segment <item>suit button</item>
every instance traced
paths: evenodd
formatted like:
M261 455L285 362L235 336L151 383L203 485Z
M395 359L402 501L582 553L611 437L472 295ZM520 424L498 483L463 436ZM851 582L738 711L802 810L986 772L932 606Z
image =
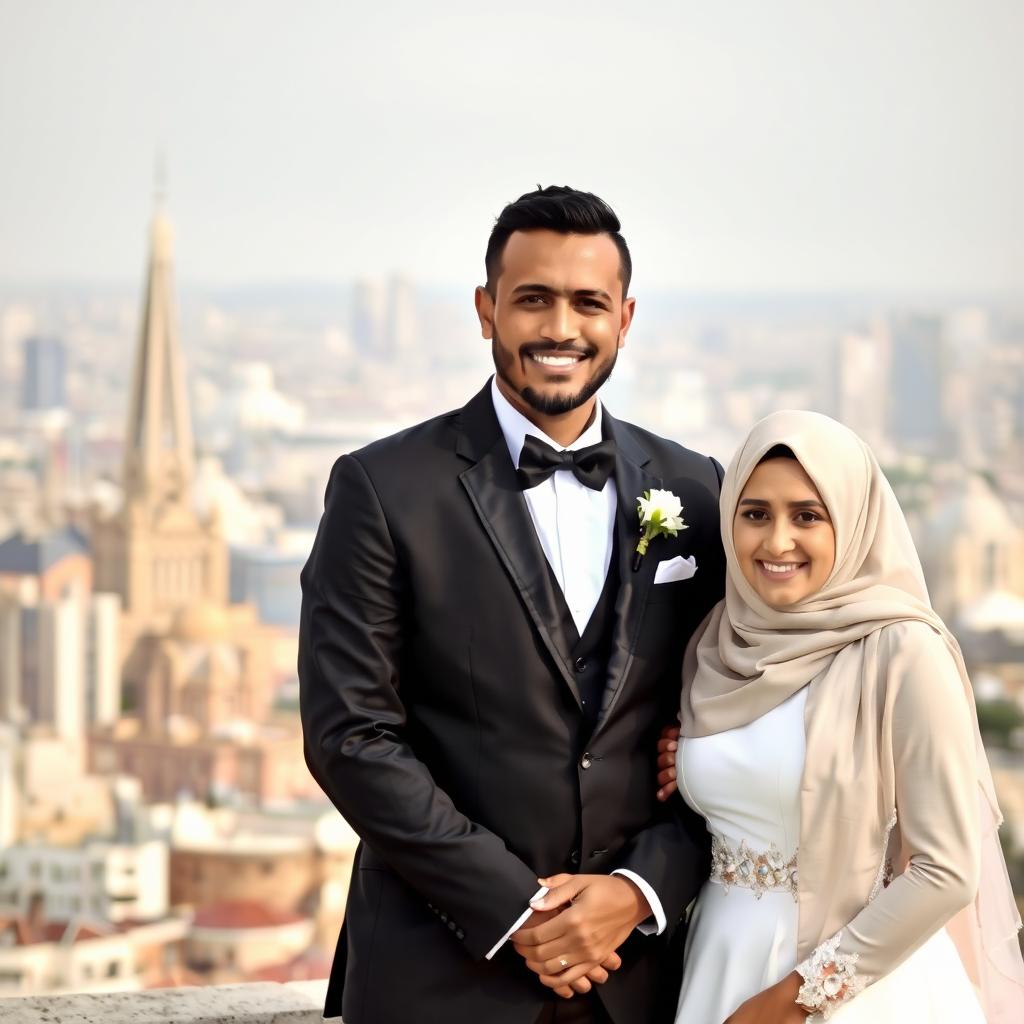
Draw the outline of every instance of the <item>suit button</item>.
M580 850L573 850L569 857L570 863L574 866L579 866L581 859Z
M579 656L574 663L574 667L577 672L582 673L586 670L587 666L587 662L585 658Z
M465 932L461 929L457 929L456 936L459 940L463 940L465 937Z
M441 921L447 923L448 921L448 915L443 912L439 914Z
M457 926L455 922L453 921L449 921L448 924L448 928L453 931L457 931Z
M590 753L586 751L582 756L580 763L580 767L585 770L591 768L593 761Z

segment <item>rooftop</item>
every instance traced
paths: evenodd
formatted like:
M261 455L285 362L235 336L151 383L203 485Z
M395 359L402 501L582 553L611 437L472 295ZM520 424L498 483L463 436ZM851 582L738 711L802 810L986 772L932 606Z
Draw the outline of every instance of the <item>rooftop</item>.
M87 555L89 550L87 542L83 535L73 528L64 528L33 539L21 533L12 535L0 543L0 573L19 575L41 575L68 556Z
M300 914L275 910L262 903L241 901L210 904L197 909L192 924L196 928L236 930L234 929L257 929L287 926L305 921L307 918Z

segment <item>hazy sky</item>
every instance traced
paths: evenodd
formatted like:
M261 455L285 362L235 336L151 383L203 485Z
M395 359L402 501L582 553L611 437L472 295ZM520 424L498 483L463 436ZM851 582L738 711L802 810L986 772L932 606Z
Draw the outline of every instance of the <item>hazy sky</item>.
M661 284L700 288L1024 288L1024 3L1018 0L755 0L747 2L387 2L193 2L0 0L0 280L138 281L152 196L155 153L166 152L180 278L194 282L331 281L401 269L428 283L477 283L487 232L502 204L539 183L570 184L599 192L617 208L634 251L636 289Z

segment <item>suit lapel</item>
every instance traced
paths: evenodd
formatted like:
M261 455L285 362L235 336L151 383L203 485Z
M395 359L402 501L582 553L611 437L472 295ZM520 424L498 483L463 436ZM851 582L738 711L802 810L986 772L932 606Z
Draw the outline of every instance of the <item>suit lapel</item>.
M646 490L660 487L662 481L644 470L650 458L628 427L616 420L604 410L604 432L617 443L615 479L617 494L616 528L617 532L620 585L616 601L611 652L608 667L608 676L597 732L601 729L620 696L630 668L643 615L658 560L647 555L636 572L632 569L633 558L639 535L637 500Z
M459 477L481 522L519 594L538 633L579 707L580 695L558 627L562 620L563 612L548 563L520 487L508 449L494 413L489 384L462 410L457 453L473 463Z

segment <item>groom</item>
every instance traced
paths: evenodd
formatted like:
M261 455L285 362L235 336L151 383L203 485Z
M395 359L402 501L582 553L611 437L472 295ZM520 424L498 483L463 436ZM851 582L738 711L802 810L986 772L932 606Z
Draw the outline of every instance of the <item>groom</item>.
M655 745L659 730L678 710L681 658L687 639L723 591L717 503L722 468L714 461L610 416L595 396L613 368L634 314L630 255L614 213L598 196L551 186L523 196L501 211L486 249L486 284L475 291L482 336L490 341L496 374L466 406L339 458L333 469L315 545L304 569L299 668L306 757L311 773L361 838L324 1012L352 1024L526 1024L567 1021L636 1024L671 1018L681 953L667 944L709 868L703 823L655 801ZM686 529L654 539L638 561L638 498L651 488L671 491L681 501Z

